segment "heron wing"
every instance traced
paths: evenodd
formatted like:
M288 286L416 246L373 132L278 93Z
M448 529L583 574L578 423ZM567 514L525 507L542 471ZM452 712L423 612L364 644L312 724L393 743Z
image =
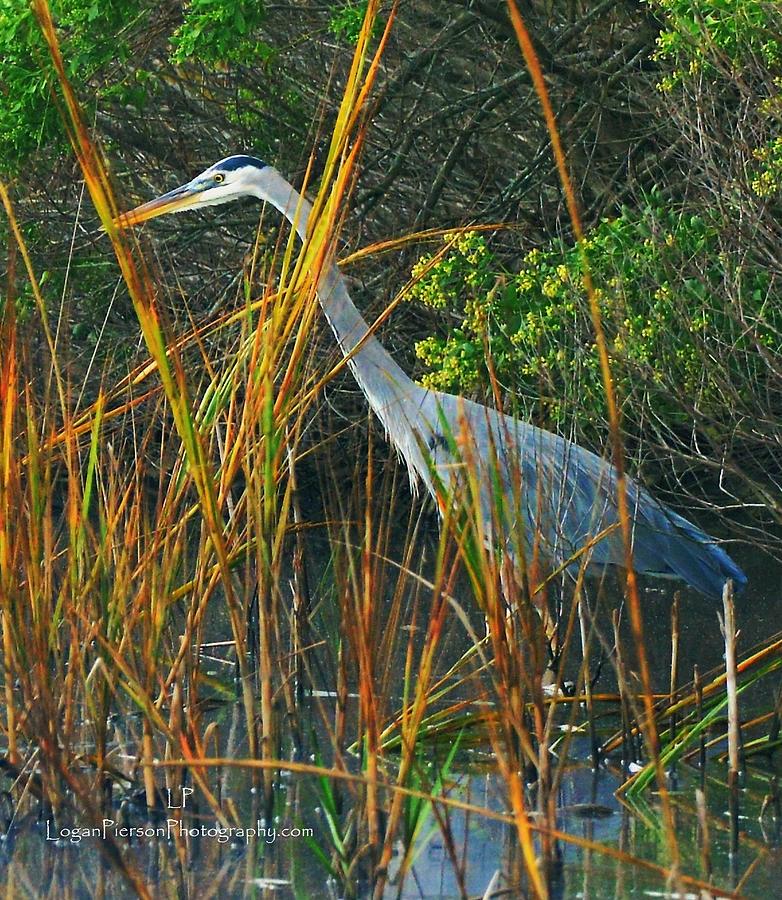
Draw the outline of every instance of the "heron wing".
M583 553L592 569L625 564L624 542L619 524L616 469L605 459L561 437L481 405L446 394L433 395L427 419L437 421L428 438L431 461L442 484L453 490L479 489L483 517L489 541L501 530L508 550L521 546L529 554L535 547L554 567L565 565L577 572ZM627 500L631 517L633 566L636 572L680 578L707 596L720 597L725 580L731 577L739 588L747 581L743 573L708 534L660 502L631 478L626 479ZM476 479L463 478L468 467L475 467Z

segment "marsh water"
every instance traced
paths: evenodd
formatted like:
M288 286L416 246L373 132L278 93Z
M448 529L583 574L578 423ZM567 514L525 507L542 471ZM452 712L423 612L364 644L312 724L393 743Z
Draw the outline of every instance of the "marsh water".
M230 829L217 823L197 791L161 795L158 808L149 816L141 797L130 792L106 801L90 821L81 821L65 808L55 811L33 804L26 815L15 814L9 795L4 795L5 832L0 847L2 882L9 897L131 897L135 893L111 853L124 850L145 882L155 886L155 897L222 897L337 898L346 894L327 869L334 844L325 808L329 802L348 810L354 796L350 784L338 785L327 799L316 777L281 772L275 781L274 819L264 820L260 795L246 769L226 767L214 774L216 796L232 810ZM393 877L399 854L392 861L388 898L443 898L484 895L491 885L495 896L522 896L518 838L513 827L473 811L451 808L447 813L451 841L447 843L431 813L416 839L415 861L400 890ZM578 733L571 745L557 799L559 828L575 837L602 844L662 867L669 862L655 791L630 804L614 795L626 776L620 750L593 769L588 736ZM724 766L717 758L724 747L711 748L715 777L706 776L711 828L711 863L714 883L751 897L778 896L782 877L779 820L760 810L779 769L779 758L766 757L748 767L741 789L741 837L738 854L730 856ZM665 897L666 882L654 871L573 844L562 843L557 864L549 878L552 897ZM751 590L736 607L742 652L777 632L782 616L781 569L759 554L738 551L734 556L749 574ZM499 813L509 811L504 781L498 776L488 747L464 745L447 772L448 797ZM704 672L722 662L723 646L715 604L688 593L681 603L681 673L691 672L696 663ZM701 777L694 766L684 764L668 773L683 871L705 878L694 798ZM669 585L644 584L645 637L656 689L667 690L670 656ZM334 700L326 682L300 701L299 746L282 746L282 757L313 764L329 736L319 733L324 712ZM230 698L215 695L206 714L214 722L224 756L247 756L240 706ZM315 540L309 564L320 573L315 580L323 591L329 562ZM215 678L225 678L228 664L217 650L205 650L206 669ZM133 756L134 722L115 723L124 754ZM616 730L618 721L614 707L598 714L597 728L604 736ZM360 866L351 875L354 896L369 896ZM216 643L228 633L219 615L210 625ZM741 717L751 717L757 696L742 700ZM470 645L455 638L451 650L455 658ZM361 763L355 758L346 762L359 773ZM605 676L606 691L612 688L610 673Z

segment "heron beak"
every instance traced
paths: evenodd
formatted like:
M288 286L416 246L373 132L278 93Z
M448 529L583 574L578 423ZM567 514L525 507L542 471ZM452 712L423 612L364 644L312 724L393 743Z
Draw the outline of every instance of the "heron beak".
M166 214L180 211L197 205L203 188L188 183L172 190L157 198L141 205L130 211L121 214L113 221L118 228L124 228L142 223L153 218Z

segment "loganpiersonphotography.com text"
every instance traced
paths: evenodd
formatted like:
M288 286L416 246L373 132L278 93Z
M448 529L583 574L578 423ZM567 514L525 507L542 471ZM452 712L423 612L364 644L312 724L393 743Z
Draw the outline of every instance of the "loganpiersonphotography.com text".
M110 837L116 840L132 840L155 839L172 840L176 838L203 838L212 839L222 844L241 842L248 844L255 839L271 844L280 839L313 837L313 829L295 826L279 827L265 825L259 819L253 827L224 826L216 823L196 825L172 818L160 824L136 826L122 825L111 819L103 819L99 826L79 827L59 827L51 820L46 821L46 841L77 843L89 838L105 840Z

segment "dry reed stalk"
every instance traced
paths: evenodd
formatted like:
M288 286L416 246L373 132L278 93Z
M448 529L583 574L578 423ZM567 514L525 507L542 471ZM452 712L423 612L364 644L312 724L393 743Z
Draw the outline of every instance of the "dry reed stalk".
M680 592L676 591L674 597L671 609L671 656L669 690L670 700L670 706L674 705L678 687L679 669L679 659L680 627L679 614ZM677 724L675 711L671 713L670 722L671 738L675 741Z
M736 640L737 636L732 582L728 580L723 591L723 614L720 623L725 642L726 680L726 688L728 700L728 755L729 769L728 774L729 812L731 825L730 846L731 857L738 853L739 839L739 783L740 761L740 722L739 718L736 659Z
M154 746L154 739L151 722L146 716L143 721L143 734L142 743L141 762L147 807L151 810L156 806L156 788L153 765L156 758Z
M782 724L782 685L778 685L776 693L773 713L771 719L767 739L767 744L775 744L779 737Z
M721 628L725 641L726 677L726 689L728 696L728 734L729 764L730 770L738 773L740 766L739 752L740 748L737 680L736 659L736 640L737 636L732 584L728 580L723 593L723 618L721 622Z
M147 347L155 359L188 464L188 470L198 493L200 510L216 560L236 645L240 648L244 638L243 610L233 588L230 562L225 539L225 525L218 501L214 476L206 456L204 436L193 417L184 365L179 356L171 353L164 335L151 277L143 264L139 265L121 238L115 223L117 211L105 163L91 139L75 94L68 78L55 27L46 0L33 0L33 9L49 52L67 112L63 119L93 202L110 239L120 268L128 288ZM245 655L238 652L237 657L241 672L242 694L249 735L254 721L254 699ZM63 399L63 410L68 408Z
M708 812L706 803L705 792L701 789L696 789L695 794L697 812L699 844L702 876L709 882L712 876L712 865L710 847L710 840L708 820Z
M433 593L432 608L423 645L420 652L411 703L406 703L400 730L401 754L395 780L396 786L405 786L412 772L421 740L421 725L428 706L436 657L448 610L447 595L451 593L456 567L450 564L446 553L447 547L445 537L449 531L445 522L440 538L436 568L437 575ZM388 815L383 843L376 870L377 874L374 895L377 900L382 896L393 851L393 841L404 811L402 794L396 793L392 799Z
M380 714L378 698L375 691L376 668L373 637L374 631L376 579L372 556L373 540L373 489L374 471L371 438L368 443L367 454L368 462L365 489L366 493L362 561L362 591L358 611L359 625L357 629L359 669L359 692L363 725L365 730L364 761L368 775L366 798L366 808L369 844L373 870L379 865L383 838L380 819L380 806L377 790L379 767L379 752Z
M632 719L626 679L626 671L621 646L620 623L620 615L618 610L614 610L612 614L612 621L614 640L615 669L619 691L622 726L622 738L623 752L622 765L625 778L629 770L630 763L636 761L637 757L632 725Z
M602 323L602 314L598 297L593 285L579 210L543 72L525 23L514 0L507 0L512 25L542 108L569 215L580 253L582 276L588 299L599 360L610 427L613 465L616 472L616 495L619 521L623 537L625 558L626 591L637 660L640 671L645 714L640 723L655 772L662 810L666 841L675 873L679 868L679 851L665 774L660 758L658 734L655 721L651 675L644 640L640 597L632 558L632 516L628 505L619 409L613 383L608 346Z
M577 601L584 669L584 692L586 701L588 726L590 739L590 746L593 768L597 769L600 759L600 753L594 714L593 693L591 681L591 664L590 660L591 638L591 618L585 608L586 596L583 587L578 596Z
M698 759L698 763L700 782L700 790L705 793L706 779L706 734L702 732L699 738ZM693 670L693 684L696 701L696 714L699 721L703 720L703 689L702 682L698 665L696 664Z
M290 442L286 442L288 448L288 476L290 481L292 497L291 507L293 524L296 529L293 557L293 592L291 640L291 648L295 697L297 704L303 700L307 684L305 678L307 670L304 659L305 647L309 645L310 625L309 618L312 605L308 574L303 528L303 520L296 477L295 459L290 450Z
M15 410L17 399L15 298L13 292L16 244L12 240L9 251L8 289L3 307L3 315L0 324L0 430L0 611L2 615L2 637L5 711L8 760L14 767L20 760L17 739L16 700L14 694L14 642L10 617L12 613L11 601L13 574L12 536L10 522L14 504L12 476L15 466L13 449Z
M680 592L676 590L671 609L671 654L669 688L669 704L673 709L678 688L679 672L679 659L680 627L679 614ZM670 738L669 743L673 743L676 739L677 729L677 719L676 712L672 711L669 722ZM675 761L670 768L671 783L675 788L677 775Z

